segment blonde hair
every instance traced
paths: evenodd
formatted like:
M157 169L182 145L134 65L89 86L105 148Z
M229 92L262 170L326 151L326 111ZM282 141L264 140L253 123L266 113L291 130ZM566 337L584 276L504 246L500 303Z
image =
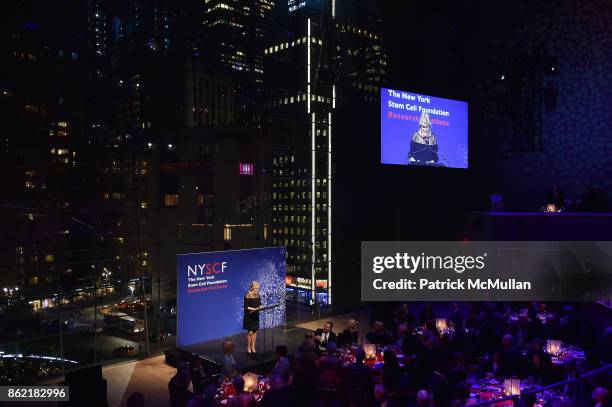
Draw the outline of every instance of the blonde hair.
M252 281L249 285L249 290L248 288L247 296L250 297L252 296L252 292L255 287L260 288L260 286L259 282L255 281Z
M359 326L359 322L357 320L350 318L347 322L347 327L351 329L355 329Z
M232 341L228 339L225 339L222 343L222 347L225 354L227 354L233 352L234 345Z

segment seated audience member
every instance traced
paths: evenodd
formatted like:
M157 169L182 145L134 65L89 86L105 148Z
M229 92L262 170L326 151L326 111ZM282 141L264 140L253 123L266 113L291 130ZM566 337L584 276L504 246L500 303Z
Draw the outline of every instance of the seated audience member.
M432 333L437 337L441 337L443 333L437 329L436 322L435 320L429 320L431 321L427 321L424 325L424 329Z
M145 405L145 399L143 394L138 392L133 392L128 399L126 403L126 407L144 407Z
M337 352L338 348L336 343L334 342L328 342L326 346L326 354L322 356L321 355L320 361L324 362L328 364L341 364L341 359L337 356Z
M402 349L402 353L407 356L414 356L419 350L421 345L419 336L414 334L411 332L407 332L403 337Z
M290 362L287 356L287 347L283 345L278 345L275 350L278 357L278 361L276 363L272 371L272 375L276 375L281 376L284 380L288 380L290 372Z
M311 406L314 400L315 392L317 381L316 358L317 356L315 351L316 347L313 340L305 340L299 348L295 356L295 369L292 378L292 388L295 395L299 396L294 400L295 406Z
M431 304L427 303L426 303L423 308L419 314L419 324L423 325L430 321L435 321L436 317L431 306Z
M421 337L421 343L419 346L416 356L416 370L420 373L417 377L422 381L430 377L433 372L435 362L441 357L440 352L439 339L431 331L424 331ZM428 383L424 382L421 384L425 385Z
M397 326L396 331L396 335L394 339L394 345L398 346L399 347L403 347L405 340L406 335L408 335L408 326L406 323L402 323L398 325Z
M528 345L527 353L527 357L530 357L533 353L538 352L544 351L544 347L546 342L543 339L539 338L535 338L531 340L531 341Z
M573 357L569 357L564 360L563 364L564 370L564 376L561 380L570 380L578 378L581 374L578 368L576 359ZM580 382L578 381L567 383L562 389L563 393L569 397L574 400L578 400L580 396Z
M450 407L465 407L467 400L469 400L471 396L470 387L465 381L456 386L453 390L454 395L450 402Z
M395 353L392 350L388 349L384 353L384 361L382 377L382 381L389 394L393 395L397 394L400 390L401 384L401 380L402 372Z
M414 314L410 311L408 303L399 303L394 312L394 320L395 326L404 323L410 327L414 326Z
M349 372L349 374L356 373L365 373L369 374L370 372L369 368L364 364L364 362L366 355L364 350L361 348L356 351L355 358L355 362L348 365L346 368Z
M450 400L452 396L452 390L451 386L446 377L445 370L444 361L441 359L437 359L434 363L434 368L431 377L430 381L431 391L436 404L437 405L445 406Z
M546 201L547 204L551 204L556 206L556 208L563 208L564 206L565 200L565 196L558 185L553 185L553 189L547 194Z
M222 362L223 370L225 376L230 377L234 377L237 373L237 369L236 362L233 355L234 347L233 342L229 340L225 340L222 345L224 354Z
M213 384L209 384L204 388L203 392L202 401L202 407L215 407L217 406L217 402L215 398L217 393L217 385Z
M336 342L336 335L333 331L333 322L327 321L322 328L317 329L314 334L315 334L315 343L319 351L325 351L328 342Z
M592 394L593 406L596 407L610 407L610 393L608 389L602 387L598 387L593 390Z
M244 380L241 375L237 375L232 379L232 384L236 392L235 396L227 402L228 407L256 407L256 401L255 396L251 393L246 392L244 389Z
M391 343L391 338L387 334L383 322L379 321L375 321L372 326L371 331L366 335L366 339L368 343L375 344L379 346L385 346Z
M193 395L193 393L188 390L189 386L191 380L190 375L188 368L181 368L177 373L171 380L169 384L170 399L172 407L185 407Z
M474 331L480 327L482 323L480 310L476 304L470 304L466 319L465 321L466 329Z
M581 329L581 325L577 314L574 309L571 305L566 305L563 309L563 314L560 319L560 328L561 334L560 338L566 343L577 343Z
M277 375L271 375L270 382L271 388L265 393L260 403L260 407L279 407L290 406L292 403L292 398L291 389L287 387L285 379L281 376Z
M416 397L416 401L414 404L415 407L432 407L434 406L433 397L425 390L419 390Z
M452 355L450 363L446 373L446 378L451 388L455 389L458 388L461 383L465 382L467 377L467 373L465 363L465 358L462 352L458 351L454 351Z
M603 192L601 188L590 186L585 194L582 199L582 204L581 210L588 212L604 212L608 210L608 202L604 192Z
M502 376L503 368L501 362L501 358L500 351L494 351L491 356L485 359L481 367L480 372L481 376L486 377L494 377L501 378Z
M315 361L317 358L316 347L314 339L305 339L298 349L295 355L296 363L297 364L299 359L300 363L301 361L302 366L306 364L310 365L314 365Z
M463 330L464 326L465 317L463 312L457 302L454 302L450 305L452 305L452 311L450 316L450 320L453 324L455 330Z
M501 363L503 368L501 375L505 377L509 377L519 375L521 371L522 361L522 354L518 351L514 345L514 339L512 335L504 335L502 338L502 346L500 352L501 359Z
M357 344L359 335L356 329L359 323L354 319L349 319L347 322L346 327L338 336L337 344L340 347L348 346Z
M535 352L532 356L528 363L526 376L536 382L542 385L547 385L553 382L552 372L552 366L548 359L545 356L543 352Z
M369 405L370 395L371 395L373 383L370 370L364 363L365 357L365 351L361 348L356 351L355 362L348 365L345 369L345 388L347 389L349 401L357 405Z
M342 367L341 360L335 355L337 348L336 344L333 342L328 342L326 352L319 360L318 372L319 376L319 388L326 390L339 390L342 382Z
M191 379L193 387L194 393L201 394L207 382L210 378L207 372L204 368L203 363L201 359L198 358L193 361L191 371Z
M387 390L383 384L377 384L375 387L374 391L375 405L379 407L388 407L388 394Z

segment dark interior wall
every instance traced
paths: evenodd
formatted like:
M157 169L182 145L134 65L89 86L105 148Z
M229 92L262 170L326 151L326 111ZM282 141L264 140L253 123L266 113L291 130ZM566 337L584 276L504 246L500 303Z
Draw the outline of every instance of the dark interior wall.
M491 51L486 55L486 65L492 68L481 75L475 87L478 91L478 98L474 98L481 130L476 136L488 145L488 166L495 171L495 182L510 209L537 210L544 204L546 193L552 189L553 184L559 185L567 197L576 198L582 196L589 185L599 187L610 197L612 193L612 75L612 29L612 3L606 0L580 1L555 1L555 7L544 6L538 2L520 4L514 20L513 30L491 35ZM541 118L536 125L540 127L541 151L508 152L506 147L513 132L521 127L508 109L541 109ZM530 69L539 69L545 72L539 85L535 85L533 91L540 94L540 104L514 106L512 102L500 105L500 98L516 89L512 75L517 64L532 63L536 59L540 62ZM506 85L500 84L504 73ZM524 71L520 80L526 80Z
M612 3L606 0L577 2L564 0L551 7L549 3L528 1L472 2L386 2L386 43L389 50L387 87L469 101L470 165L469 170L380 166L380 122L378 106L356 106L336 112L334 144L334 250L336 281L342 279L342 285L336 285L338 302L358 301L350 294L359 289L359 264L360 242L364 240L450 240L461 238L465 212L489 208L489 194L497 189L503 193L509 210L538 210L553 184L559 184L569 196L578 196L588 184L600 186L612 198L612 102L612 52ZM525 60L537 61L542 69L555 65L555 72L541 75L537 89L525 82L520 86L533 92L517 102L511 99L513 89L507 73L519 66L523 76L529 76L527 68L521 66ZM526 129L538 130L541 144L537 151L511 151L512 139L522 128L516 121L525 117L536 117L539 121ZM534 98L533 94L553 89L554 98ZM541 115L516 114L512 109L528 111L539 107ZM506 75L506 82L499 84L501 73Z

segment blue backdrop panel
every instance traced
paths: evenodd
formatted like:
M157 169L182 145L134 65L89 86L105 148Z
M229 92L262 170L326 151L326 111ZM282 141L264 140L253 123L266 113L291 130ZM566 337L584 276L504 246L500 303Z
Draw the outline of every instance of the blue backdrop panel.
M260 293L263 305L280 304L278 308L260 313L260 328L283 325L285 321L285 293L286 247L265 248L230 251L183 254L178 255L177 268L177 328L178 346L185 346L232 335L242 332L243 306L243 299L250 283L255 280L261 284Z

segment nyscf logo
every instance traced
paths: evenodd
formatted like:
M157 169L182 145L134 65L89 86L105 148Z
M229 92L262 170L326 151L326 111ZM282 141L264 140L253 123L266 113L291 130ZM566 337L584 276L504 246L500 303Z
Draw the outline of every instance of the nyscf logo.
M207 275L224 273L227 267L227 261L222 261L218 262L214 262L198 264L191 265L187 265L188 277L193 276L200 276Z

